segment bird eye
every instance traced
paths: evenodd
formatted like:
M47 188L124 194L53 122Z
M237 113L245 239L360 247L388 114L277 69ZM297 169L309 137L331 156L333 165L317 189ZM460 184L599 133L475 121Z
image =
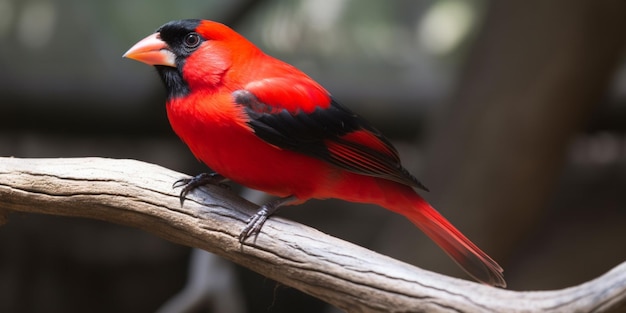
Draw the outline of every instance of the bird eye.
M196 33L190 33L186 35L183 42L185 46L186 47L191 49L195 48L201 43L200 36Z

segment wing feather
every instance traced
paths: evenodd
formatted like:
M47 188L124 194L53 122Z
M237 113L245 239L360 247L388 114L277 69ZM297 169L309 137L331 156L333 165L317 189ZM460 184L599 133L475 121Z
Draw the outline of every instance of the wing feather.
M327 95L328 102L314 107L307 96L307 110L299 110L297 104L292 102L299 97L289 97L289 106L284 105L285 98L281 97L280 101L273 101L272 97L258 97L252 90L242 89L234 92L233 96L235 103L242 106L250 118L248 123L259 137L270 144L280 148L299 152L322 160L351 172L388 179L407 185L427 190L427 188L405 169L401 164L397 151L383 135L362 118L337 102L331 97ZM300 89L296 94L301 95L308 94ZM283 91L278 94L284 95L289 92ZM268 95L268 93L258 93L262 95ZM317 96L318 100L324 98Z

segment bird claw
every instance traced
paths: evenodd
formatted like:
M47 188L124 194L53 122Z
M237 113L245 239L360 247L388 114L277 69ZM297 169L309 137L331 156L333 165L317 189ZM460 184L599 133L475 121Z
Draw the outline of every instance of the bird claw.
M179 199L182 207L187 195L192 191L201 186L210 185L218 185L224 188L230 189L229 185L222 183L227 180L225 177L217 173L203 173L191 178L186 178L180 179L175 182L172 187L173 188L183 187L179 195Z
M243 243L248 237L255 236L259 233L263 225L269 217L269 212L266 206L264 205L253 215L248 219L246 227L242 231L239 236L239 243Z
M259 210L247 220L247 224L242 231L239 236L239 242L242 243L249 237L258 235L267 219L273 214L282 206L292 203L298 199L294 196L288 196L288 197L276 199L261 206Z

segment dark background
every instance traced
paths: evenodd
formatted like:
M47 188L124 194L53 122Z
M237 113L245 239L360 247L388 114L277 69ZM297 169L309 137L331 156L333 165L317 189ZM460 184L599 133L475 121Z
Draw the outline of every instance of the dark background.
M626 259L626 141L626 75L624 57L626 2L605 0L507 1L420 0L416 1L337 0L257 1L89 1L67 0L30 1L0 0L0 155L20 157L72 157L93 156L140 159L193 175L207 170L172 133L165 116L163 88L152 68L120 57L130 46L169 20L183 18L208 18L229 24L268 52L301 68L328 88L340 101L366 117L396 144L405 165L432 190L424 196L459 228L504 267L509 288L516 290L542 290L569 287L600 275ZM190 250L136 230L97 221L47 216L12 214L7 224L0 226L0 312L154 312L184 287L191 258ZM378 207L317 200L279 214L431 271L466 278L451 260L405 219ZM214 287L233 297L209 297L191 312L219 312L219 302L236 301L246 312L332 312L321 302L236 266L229 289L211 277L223 276L234 264L202 265Z

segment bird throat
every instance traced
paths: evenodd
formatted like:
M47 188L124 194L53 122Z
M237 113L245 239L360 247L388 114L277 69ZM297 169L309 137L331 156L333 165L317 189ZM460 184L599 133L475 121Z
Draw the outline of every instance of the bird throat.
M185 97L190 94L190 89L188 83L183 79L181 68L182 68L182 64L177 67L164 66L160 65L156 65L155 67L165 86L166 87L167 99L168 100L175 98Z

